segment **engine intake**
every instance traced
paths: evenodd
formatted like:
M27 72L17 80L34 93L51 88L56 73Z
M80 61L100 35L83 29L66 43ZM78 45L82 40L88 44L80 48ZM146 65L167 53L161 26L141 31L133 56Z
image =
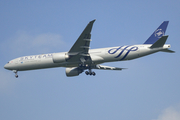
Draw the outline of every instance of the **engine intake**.
M53 62L56 63L66 62L69 57L70 56L66 53L53 53Z

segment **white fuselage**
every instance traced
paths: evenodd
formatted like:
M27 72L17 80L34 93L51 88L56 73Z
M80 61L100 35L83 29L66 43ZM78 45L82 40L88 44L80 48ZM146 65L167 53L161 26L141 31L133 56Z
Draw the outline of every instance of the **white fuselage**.
M153 44L141 44L143 45L124 46L112 47L96 49L90 49L89 52L90 56L92 60L93 64L98 64L108 62L119 61L130 60L145 56L162 50L170 48L170 45L164 45L163 47L155 48L151 48L149 47ZM13 70L21 71L28 70L42 69L46 68L61 67L77 67L79 63L79 61L68 62L66 61L58 63L55 63L53 60L53 55L58 53L49 53L51 54L46 54L36 55L26 56L17 58L10 61L4 66L6 69ZM63 52L64 54L68 52Z

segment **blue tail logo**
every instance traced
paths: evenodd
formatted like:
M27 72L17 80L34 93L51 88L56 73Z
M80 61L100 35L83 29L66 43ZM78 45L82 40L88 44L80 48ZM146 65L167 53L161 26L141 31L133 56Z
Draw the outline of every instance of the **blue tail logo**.
M161 29L157 29L154 34L156 36L154 37L160 38L164 35L164 31Z
M169 22L170 21L164 21L153 33L146 41L144 44L153 44L160 38L165 35L166 29Z

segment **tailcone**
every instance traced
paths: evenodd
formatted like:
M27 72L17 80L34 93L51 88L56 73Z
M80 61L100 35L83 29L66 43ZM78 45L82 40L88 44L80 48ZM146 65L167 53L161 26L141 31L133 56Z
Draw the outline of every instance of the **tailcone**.
M171 45L169 44L167 44L163 46L163 50L160 50L163 52L174 53L176 52L169 49L170 47L171 49Z

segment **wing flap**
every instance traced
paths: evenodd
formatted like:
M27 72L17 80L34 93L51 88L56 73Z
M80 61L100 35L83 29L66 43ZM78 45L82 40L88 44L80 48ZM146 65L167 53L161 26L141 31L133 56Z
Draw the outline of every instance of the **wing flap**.
M101 65L96 65L94 69L109 70L119 70L126 69L128 68L123 68L113 67Z

